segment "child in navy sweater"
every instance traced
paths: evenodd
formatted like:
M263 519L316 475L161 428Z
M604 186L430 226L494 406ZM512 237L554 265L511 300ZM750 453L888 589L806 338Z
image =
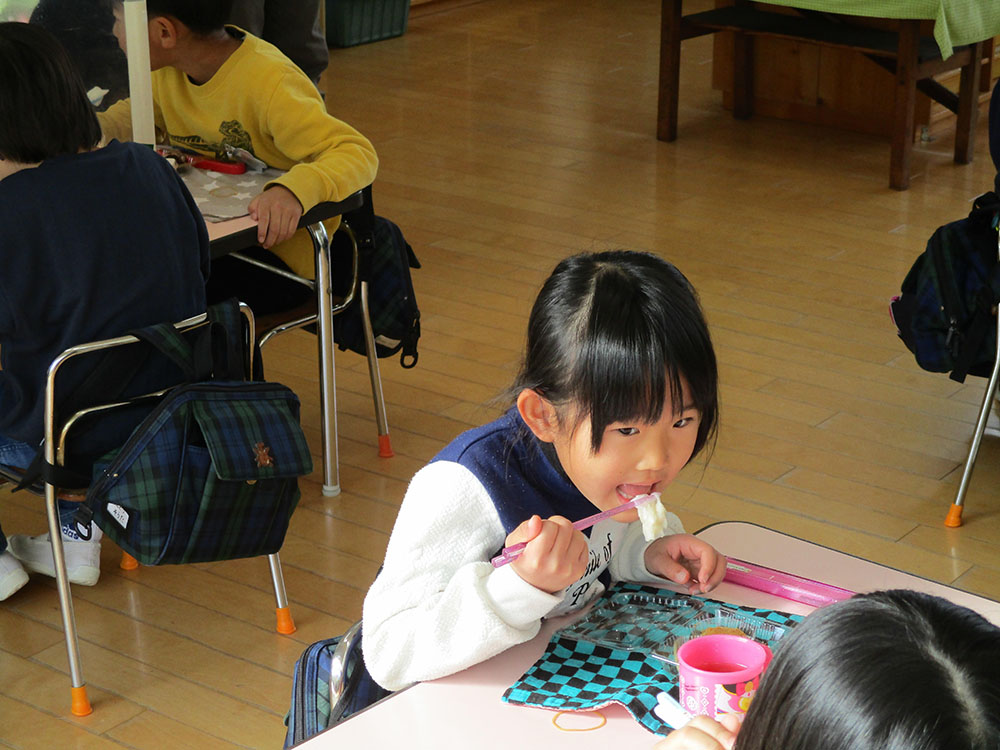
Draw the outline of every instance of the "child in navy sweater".
M42 440L44 381L49 362L61 351L79 343L121 335L129 330L165 321L176 321L204 312L209 259L207 231L194 201L172 168L149 148L115 141L100 149L101 131L81 81L65 51L49 32L30 24L4 23L0 25L0 236L0 440L0 464L18 470L28 467ZM49 536L5 538L0 530L0 601L8 597L28 581L24 569L54 575ZM81 541L74 532L71 518L77 503L60 502L69 581L89 586L98 582L100 560L99 540ZM116 423L114 431L104 430L84 451L91 459L124 441L133 425ZM144 393L159 374L140 373L133 382L134 392ZM62 385L68 393L85 373L69 371Z

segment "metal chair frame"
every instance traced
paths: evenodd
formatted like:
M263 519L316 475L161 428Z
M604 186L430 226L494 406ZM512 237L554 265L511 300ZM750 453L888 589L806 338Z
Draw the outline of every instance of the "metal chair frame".
M370 185L362 190L363 206L344 215L337 230L346 234L352 246L352 276L349 291L342 301L331 306L329 322L332 327L332 317L342 312L360 296L368 369L378 435L378 456L387 458L393 456L386 409L374 334L370 319L367 281L360 278L360 261L363 250L374 243L372 227L367 227L360 238L350 224L356 216L360 225L370 225L373 215ZM275 336L316 323L323 326L325 315L320 316L317 312L291 319L281 321L259 334L258 346L262 349ZM238 252L232 252L229 256L315 289L316 282L274 267ZM325 252L317 251L329 270L331 244L327 239L325 227L320 223L307 226L316 248L325 248ZM323 485L324 496L337 496L340 491L338 470L336 483ZM335 402L324 411L333 410L332 420L336 418ZM332 439L336 441L336 423L332 427ZM329 414L323 413L323 420L331 418ZM328 366L332 372L332 361Z
M64 463L67 439L72 426L84 416L160 397L170 391L173 387L127 399L91 406L77 411L58 424L55 410L56 398L56 379L60 370L67 362L75 357L140 342L135 336L127 335L81 344L65 350L52 361L46 374L44 404L44 457L46 462L60 466ZM81 668L77 630L56 501L58 488L48 482L44 482L44 496L61 614L67 649L71 683L71 712L79 717L92 713ZM277 606L277 630L286 635L295 631L295 627L288 611L288 602L278 553L267 555ZM207 324L207 314L203 313L174 324L179 331L186 332ZM242 302L240 308L248 326L249 341L254 341L255 325L252 311Z
M965 497L969 486L983 435L1000 436L1000 430L986 427L1000 383L1000 313L994 312L997 318L997 348L993 367L984 394L976 426L973 432L969 453L967 457L955 499L949 509L945 521L946 526L956 528L962 525L962 515ZM998 234L998 262L1000 262L1000 234Z

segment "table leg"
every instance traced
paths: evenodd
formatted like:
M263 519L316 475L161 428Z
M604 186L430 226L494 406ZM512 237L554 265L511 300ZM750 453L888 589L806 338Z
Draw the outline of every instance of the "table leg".
M658 103L657 140L668 141L676 140L678 111L682 0L662 0L661 19L661 35Z
M320 397L323 467L323 496L333 497L340 493L338 455L335 374L331 276L328 235L322 223L318 222L307 227L312 240L315 253L315 279L317 299L318 351L320 382Z
M733 35L733 116L738 119L748 119L753 116L754 104L754 41L752 35L736 31ZM738 7L751 5L745 0L737 0L734 4Z
M979 88L981 93L986 93L990 91L992 87L992 76L995 45L1000 39L1000 37L993 37L982 42L980 52L983 58L980 76L980 84Z
M896 63L896 80L894 96L894 113L892 131L890 177L890 188L904 190L909 187L913 144L918 56L919 30L919 21L911 20L902 20L900 24Z
M975 132L979 109L980 79L982 68L983 43L973 44L973 50L970 61L961 70L956 130L954 159L955 163L966 164L973 160L975 137Z

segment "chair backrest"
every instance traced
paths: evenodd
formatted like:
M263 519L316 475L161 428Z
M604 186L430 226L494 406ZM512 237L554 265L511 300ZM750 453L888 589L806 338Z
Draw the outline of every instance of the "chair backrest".
M87 379L70 394L60 392L60 375L70 362L100 353L106 354L124 347L152 347L135 335L127 334L117 337L84 343L66 349L53 360L48 369L45 383L43 460L50 467L64 467L67 459L67 447L72 430L90 418L110 411L148 403L151 410L156 400L174 388L191 380L185 374L155 390L122 397L122 390L135 370L145 365L145 360L140 357L113 359L106 356L95 362ZM243 360L238 368L249 377L252 365L251 359L255 334L253 312L244 304L239 302L239 310L242 315L244 340L238 349ZM176 329L187 337L209 327L213 321L207 312L172 324ZM148 409L132 417L129 429L137 424ZM69 474L56 472L54 478L69 478ZM72 398L72 405L66 409L67 398ZM131 372L116 372L121 367Z
M330 262L334 298L331 314L336 315L343 312L355 301L361 282L369 280L371 275L369 258L375 242L374 232L375 216L372 201L372 185L361 189L362 203L358 208L343 213L337 232L330 238ZM315 323L317 319L315 306L311 300L308 305L293 310L276 312L262 317L260 347L264 346L274 336Z

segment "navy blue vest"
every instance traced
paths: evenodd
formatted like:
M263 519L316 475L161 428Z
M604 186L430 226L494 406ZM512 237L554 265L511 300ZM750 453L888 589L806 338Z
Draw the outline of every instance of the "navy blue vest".
M535 513L544 518L558 514L575 521L598 511L576 488L561 469L553 452L551 461L539 441L526 426L515 408L511 409L495 421L463 433L434 457L432 461L452 461L464 466L480 480L494 503L505 531L509 533Z

